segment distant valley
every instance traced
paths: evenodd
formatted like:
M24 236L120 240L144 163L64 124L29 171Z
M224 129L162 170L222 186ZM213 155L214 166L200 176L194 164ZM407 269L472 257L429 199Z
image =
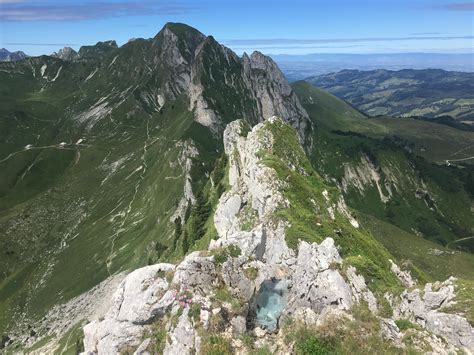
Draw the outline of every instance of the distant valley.
M431 118L429 119L443 118L447 121L452 118L465 124L471 124L474 120L474 73L444 71L435 69L415 70L406 69L401 71L379 70L368 71L350 70L344 70L340 72L311 77L306 80L316 86L324 89L345 100L361 111L371 116L418 117Z

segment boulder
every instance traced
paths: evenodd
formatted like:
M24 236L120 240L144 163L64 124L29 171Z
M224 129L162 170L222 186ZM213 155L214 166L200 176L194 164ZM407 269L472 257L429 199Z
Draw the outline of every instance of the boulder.
M216 279L217 275L214 263L211 257L207 257L201 256L199 252L193 252L186 257L177 267L173 279L173 284L180 285L180 289L187 289L202 295L209 293L211 291L213 283Z

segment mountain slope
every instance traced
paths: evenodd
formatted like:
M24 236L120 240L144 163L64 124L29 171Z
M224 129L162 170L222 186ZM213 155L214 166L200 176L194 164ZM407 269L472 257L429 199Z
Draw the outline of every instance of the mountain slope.
M442 243L468 251L472 246L470 238L460 236L472 227L468 207L471 200L467 193L470 165L455 161L450 168L432 164L418 155L436 161L442 157L442 149L425 153L411 142L419 134L401 129L402 138L391 137L395 129L379 124L375 130L369 126L374 122L335 97L301 82L291 88L273 61L258 52L241 57L188 25L169 23L151 40L136 39L119 48L113 40L82 47L72 58L40 57L0 64L0 239L0 344L7 352L30 351L57 353L82 351L82 327L86 322L84 347L93 352L134 352L139 344L151 351L225 353L241 348L246 335L250 352L268 346L285 353L305 346L300 339L284 341L303 332L284 334L284 319L311 322L311 343L338 352L351 352L363 338L368 353L381 348L395 350L407 339L418 338L413 350L454 351L463 347L472 348L472 305L468 297L474 269L458 270L464 288L457 294L455 280L426 286L425 292L405 288L443 277L422 264L405 264L417 280L391 262L392 254L368 232L400 228L399 234L421 233L435 245ZM349 319L334 327L339 335L323 333L327 314ZM415 322L438 336L423 332L407 333L394 322ZM346 328L370 330L370 341L358 331L348 333L349 342L340 342ZM470 265L469 254L459 253L460 265ZM264 305L267 295L276 301L277 309ZM449 154L465 148L458 139ZM139 342L149 331L152 337L146 345ZM438 320L457 330L452 335ZM356 130L373 131L374 136L366 136ZM408 253L393 248L403 259ZM439 137L442 143L453 130ZM458 307L451 301L458 296Z
M337 190L329 188L311 166L299 142L297 133L275 116L249 130L243 121L229 123L224 133L225 153L229 162L227 172L228 186L219 199L213 220L216 233L207 250L190 253L178 264L158 264L139 269L128 275L117 289L114 302L104 316L84 326L84 351L92 353L114 353L126 351L150 351L167 354L184 353L248 353L267 351L280 354L323 351L339 353L380 351L398 353L406 351L433 351L441 353L474 346L474 333L468 322L457 315L446 313L436 300L441 297L446 304L452 304L451 281L425 287L426 296L418 298L419 289L396 296L404 288L416 285L409 274L399 269L390 259L390 255L365 229L360 229ZM431 335L412 325L414 330L407 331L397 327L413 321L437 335ZM409 306L414 298L417 303L417 307ZM437 325L441 318L446 327Z
M28 56L23 52L22 51L10 52L6 49L5 48L1 48L0 51L0 62L5 62L21 60L27 58Z
M374 228L374 233L384 243L384 234L391 234L386 238L388 250L397 250L397 255L411 260L415 265L424 258L414 258L408 243L397 246L397 236L411 235L415 244L420 237L442 244L472 251L472 187L473 172L468 160L447 167L441 158L454 156L455 151L464 150L468 154L474 134L432 123L414 120L368 119L341 100L305 82L297 82L293 86L303 105L313 120L316 145L309 154L317 171L342 190L349 206L357 210L362 221L366 219ZM467 263L454 272L459 276L472 278L472 257L467 253L463 259ZM447 274L435 272L438 258L433 256L423 268L436 278L444 278ZM425 251L436 246L426 244ZM378 228L376 220L385 221ZM451 258L447 252L444 258ZM388 225L398 226L399 230Z
M70 61L44 56L0 65L0 121L2 140L0 148L0 243L2 252L0 282L0 332L34 343L27 326L42 318L55 304L64 302L88 290L111 275L162 259L170 260L184 255L180 240L175 239L177 224L184 223L192 204L198 202L222 151L221 133L226 123L239 117L253 124L261 120L261 113L278 114L297 125L303 135L307 115L274 63L258 53L242 58L191 27L180 24L167 24L153 39L132 41L119 48L111 41L81 48L78 59ZM222 100L220 93L233 91L232 100Z
M459 121L471 122L474 118L473 108L474 100L472 83L474 78L474 74L431 69L419 70L404 69L399 71L379 70L368 71L344 70L339 72L308 78L307 81L330 92L347 101L362 111L372 116L379 116L383 115L401 117L414 117L419 116L429 118L435 118L449 116Z

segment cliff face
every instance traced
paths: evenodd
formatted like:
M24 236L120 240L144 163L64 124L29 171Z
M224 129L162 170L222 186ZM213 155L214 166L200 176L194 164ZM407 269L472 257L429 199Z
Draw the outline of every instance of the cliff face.
M400 297L385 293L395 311L392 318L383 318L380 301L369 288L364 278L348 259L343 260L333 238L325 238L319 243L300 241L295 249L287 245L287 232L290 222L279 214L282 209L291 208L292 200L285 195L285 182L274 167L269 166L261 154L276 150L275 129L285 129L281 119L273 117L257 125L246 135L242 121L233 121L224 130L224 148L229 160L228 175L229 188L221 195L213 218L217 236L211 242L207 251L192 252L179 264L157 264L137 270L127 276L115 293L114 304L102 319L95 320L84 327L85 354L106 354L128 350L140 354L163 351L164 354L178 354L205 353L215 346L216 339L226 344L229 351L244 353L248 351L240 340L243 335L252 333L256 340L256 347L267 347L276 353L290 353L294 351L294 343L285 343L284 338L288 331L282 325L290 321L312 327L322 327L337 318L342 325L344 319L351 316L352 309L366 305L377 321L387 342L400 349L405 349L404 335L393 320L411 319L435 334L431 335L421 330L413 336L419 339L418 350L426 343L436 352L445 353L460 348L474 349L474 333L468 322L461 317L443 312L442 307L453 301L454 289L450 281L436 286L426 285L424 296L420 298L419 291L403 292ZM324 211L323 225L336 218L348 219L344 202L324 190L321 200L314 201L316 210ZM402 284L414 285L411 276L392 263L392 271ZM312 173L295 161L284 161L303 178ZM440 337L445 337L450 345L442 345Z
M192 28L169 23L153 40L151 51L153 56L151 62L157 66L153 71L166 73L162 81L162 97L173 100L183 92L188 97L190 110L194 112L196 121L208 127L215 132L222 132L226 124L237 118L246 120L254 124L260 122L262 117L277 115L293 125L303 138L310 125L307 113L301 105L292 89L277 66L272 59L258 52L253 53L250 57L246 54L241 58L227 48L219 44L212 36L207 37Z

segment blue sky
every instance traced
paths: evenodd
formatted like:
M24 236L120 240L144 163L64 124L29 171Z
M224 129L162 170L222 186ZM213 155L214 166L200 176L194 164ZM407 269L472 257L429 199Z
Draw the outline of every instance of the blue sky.
M31 55L48 54L67 45L77 49L82 45L112 39L123 45L130 38L142 37L146 38L153 37L166 22L184 22L217 39L238 52L260 50L266 54L347 53L383 53L416 52L465 53L474 51L474 1L422 0L258 0L249 1L213 0L147 0L143 1L119 0L84 1L80 0L0 0L0 46L12 50L22 50Z

